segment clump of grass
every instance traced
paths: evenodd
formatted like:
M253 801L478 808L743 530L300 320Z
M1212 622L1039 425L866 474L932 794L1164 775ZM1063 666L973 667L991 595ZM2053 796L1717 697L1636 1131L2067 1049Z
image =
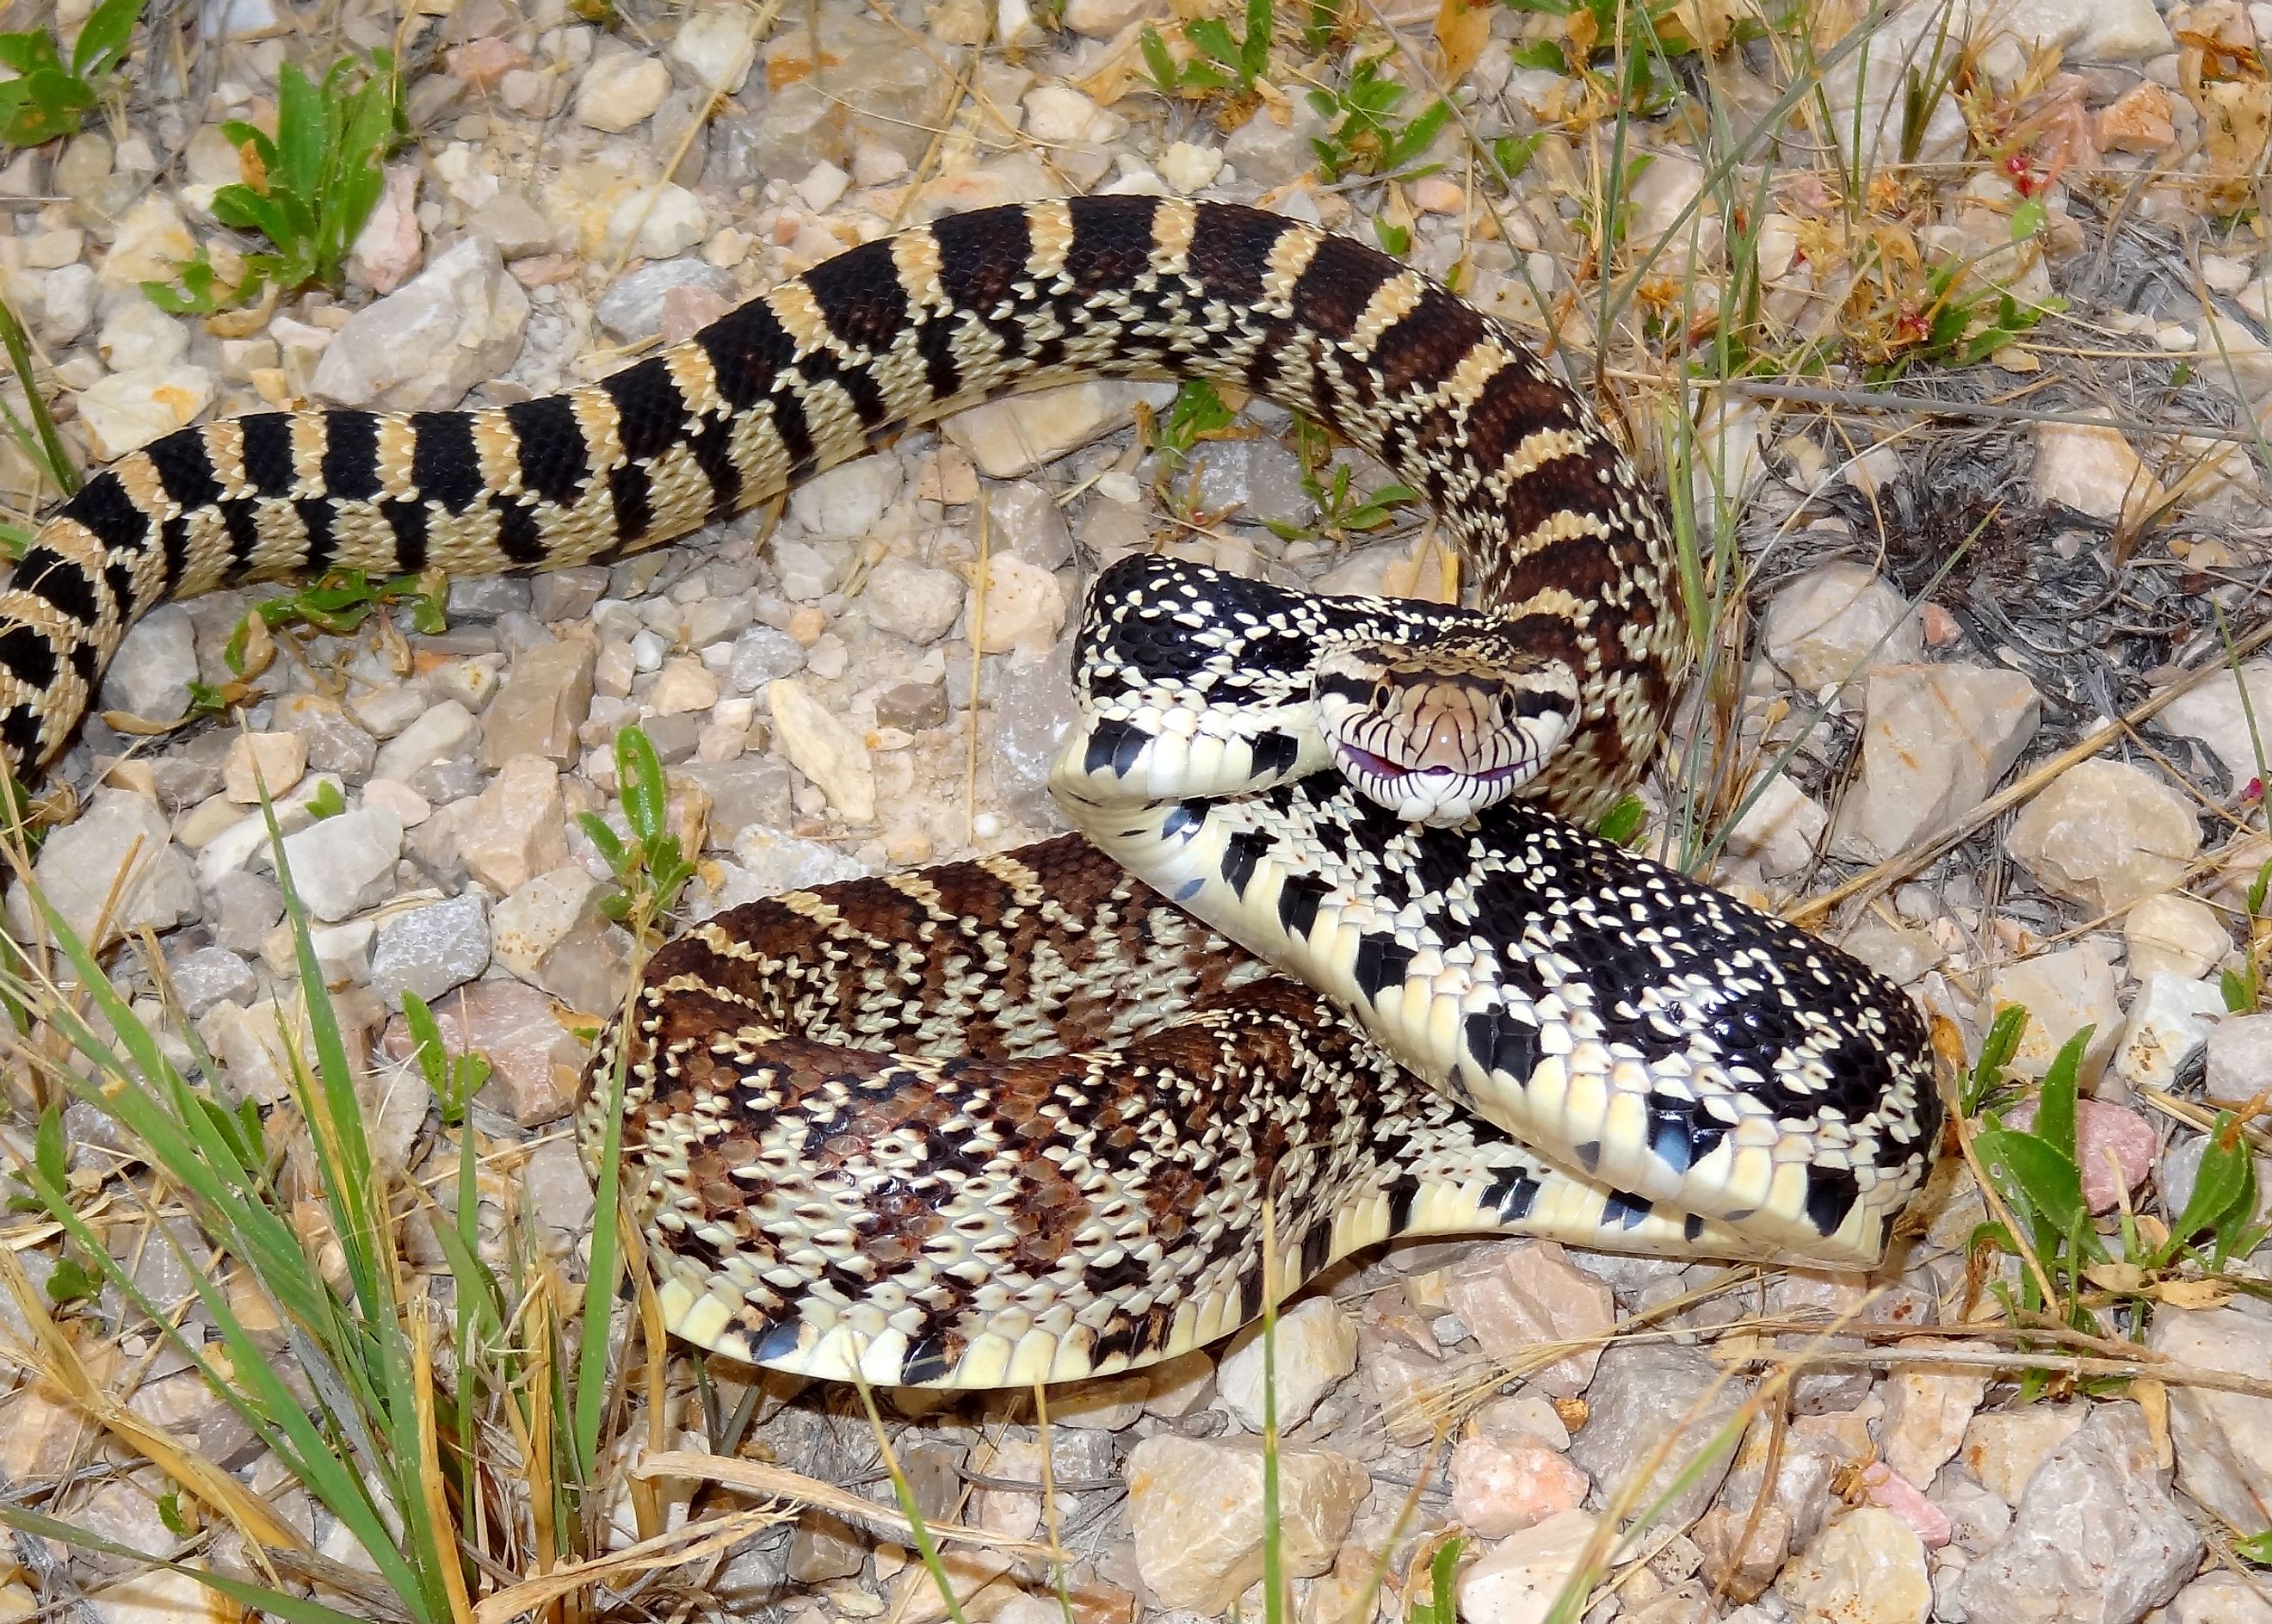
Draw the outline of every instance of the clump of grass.
M1312 88L1307 97L1313 109L1331 124L1326 134L1311 138L1324 179L1334 183L1351 174L1409 178L1429 170L1414 167L1453 116L1452 103L1439 95L1415 116L1399 116L1409 92L1407 86L1381 71L1390 58L1386 52L1359 58L1342 86Z
M239 119L226 122L222 132L245 152L246 181L222 186L213 198L212 213L222 224L264 236L270 247L245 256L243 273L230 286L206 253L176 267L178 284L144 282L146 296L169 314L207 314L224 305L255 301L267 287L287 296L310 286L338 286L348 255L385 189L384 160L404 132L399 78L390 55L377 51L367 64L346 58L333 64L318 84L289 63L280 71L275 135Z
M25 1201L60 1228L86 1276L118 1292L365 1552L376 1577L335 1571L280 1523L250 1513L231 1496L234 1479L177 1478L183 1493L235 1524L246 1556L268 1571L313 1573L384 1597L385 1613L422 1624L460 1624L489 1574L548 1566L587 1550L604 1531L592 1511L600 1475L605 1344L616 1272L613 1253L600 1246L577 1306L603 1358L572 1358L563 1343L562 1288L532 1234L509 1231L493 1246L478 1231L477 1149L467 1107L487 1069L476 1057L447 1057L432 1015L414 999L407 1014L419 1067L458 1142L455 1218L435 1225L455 1327L396 1249L401 1218L423 1198L375 1160L342 1029L272 812L269 834L295 948L310 1059L288 1044L292 1111L265 1119L251 1101L233 1104L176 1068L160 1033L120 994L71 925L30 886L27 890L65 969L51 978L18 951L0 985L29 1024L4 1035L16 1059L50 1101L32 1164L19 1171ZM69 1178L54 1103L66 1096L101 1114L235 1273L227 1279L184 1257L186 1278L219 1342L218 1351L181 1333L170 1306L152 1301L79 1212L87 1194ZM369 1598L347 1610L280 1590L252 1574L211 1566L183 1569L230 1598L299 1624L351 1624L371 1616ZM1 1502L0 1524L93 1548L86 1530ZM246 1322L246 1301L256 1298L283 1328L295 1383ZM612 1187L599 1201L601 1234L612 1233ZM306 1137L294 1146L278 1134L296 1118ZM155 1199L129 1179L118 1199ZM214 1068L183 1029L205 1074ZM178 1246L172 1225L159 1224L161 1243ZM316 1204L293 1194L303 1175ZM169 1567L147 1553L101 1548Z

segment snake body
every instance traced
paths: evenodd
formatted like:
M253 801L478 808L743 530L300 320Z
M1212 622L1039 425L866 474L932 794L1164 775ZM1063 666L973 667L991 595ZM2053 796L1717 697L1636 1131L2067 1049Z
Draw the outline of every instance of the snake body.
M661 948L593 1059L577 1118L587 1166L600 1168L622 1077L621 1167L673 1331L702 1346L808 1374L969 1388L1106 1373L1174 1355L1234 1328L1333 1258L1390 1236L1492 1229L1633 1250L1870 1266L1934 1150L1939 1111L1921 1020L1898 988L1794 929L1583 831L1648 766L1685 662L1676 563L1657 505L1585 406L1515 339L1440 286L1349 240L1241 206L1129 196L985 209L870 242L771 289L683 343L569 393L482 412L267 414L178 431L96 475L45 526L0 598L0 753L29 769L64 747L124 630L156 602L228 584L340 568L475 573L609 558L661 543L928 420L1006 391L1096 375L1209 378L1300 408L1374 454L1428 498L1475 577L1466 607L1304 595L1162 558L1124 558L1099 577L1075 647L1077 722L1052 784L1081 833L1005 855L786 894L720 915Z

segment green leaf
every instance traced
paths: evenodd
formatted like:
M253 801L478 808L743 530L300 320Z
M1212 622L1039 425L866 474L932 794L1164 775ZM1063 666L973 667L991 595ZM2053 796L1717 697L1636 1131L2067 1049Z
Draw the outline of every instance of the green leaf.
M2089 1211L2082 1194L2080 1173L2074 1159L2030 1133L1997 1127L1981 1132L1974 1144L1983 1167L2007 1197L2064 1234L2089 1223Z
M1410 243L1410 233L1409 228L1392 225L1384 220L1377 219L1372 222L1376 236L1383 251L1394 258L1401 258L1409 251Z
M1526 70L1560 72L1568 69L1568 58L1561 44L1557 41L1543 40L1515 46L1510 54L1516 66Z
M1647 805L1637 796L1627 794L1603 819L1596 831L1602 839L1619 847L1630 847L1644 830L1647 816Z
M97 101L90 86L62 69L41 69L0 86L0 139L17 146L34 146L77 132Z
M2247 911L2253 917L2261 916L2268 889L2272 887L2272 859L2268 859L2259 870L2246 893Z
M1385 172L1394 172L1402 169L1424 153L1449 118L1453 109L1448 101L1439 98L1386 145L1382 166Z
M64 1256L57 1261L47 1280L45 1289L49 1299L58 1305L94 1298L100 1295L103 1284L101 1276L86 1269L74 1258Z
M667 787L659 757L644 730L635 724L623 728L617 736L615 749L619 790L626 820L635 837L649 842L667 832Z
M2010 224L2011 240L2015 243L2024 242L2035 236L2044 226L2047 217L2046 207L2039 197L2024 198L2014 209Z
M1140 49L1157 89L1164 95L1173 95L1177 88L1178 76L1175 63L1157 29L1148 23L1144 25L1140 34Z
M1241 65L1237 43L1232 37L1226 24L1219 19L1203 18L1186 22L1184 32L1187 41L1214 61L1236 71Z
M2256 1191L2251 1149L2241 1140L2234 1113L2222 1112L2208 1136L2193 1187L2183 1210L2171 1226L2170 1240L2172 1248L2205 1230L2215 1228L2237 1209L2242 1223L2253 1216Z
M597 814L589 811L578 813L578 823L608 864L611 871L620 877L626 872L628 856L624 843L612 828Z
M65 71L54 39L43 30L0 34L0 64L20 76L28 77L43 71L62 72Z
M2031 1130L2035 1135L2072 1161L2077 1160L2076 1117L2080 1067L2095 1028L2087 1023L2076 1030L2058 1051L2040 1087L2037 1115Z
M2220 992L2228 1013L2239 1014L2253 1013L2259 1002L2259 993L2252 964L2246 974L2227 968L2220 971L2219 983Z
M74 46L72 67L79 76L89 79L108 73L126 55L134 25L141 14L145 0L104 0L86 19Z
M431 1091L438 1097L446 1094L448 1056L438 1024L422 997L406 989L403 994L403 1016L413 1043L415 1059Z
M1511 182L1522 175L1532 163L1544 132L1534 132L1525 136L1502 136L1494 140L1491 148L1492 157L1506 181Z
M41 1176L59 1191L68 1186L68 1157L59 1106L51 1100L42 1112L35 1132L34 1164Z
M1249 87L1266 72L1274 29L1272 0L1248 0L1245 17L1245 31L1241 48L1240 64L1244 81Z
M2272 1567L2272 1529L2246 1538L2235 1541L2234 1549L2245 1560L2255 1565Z

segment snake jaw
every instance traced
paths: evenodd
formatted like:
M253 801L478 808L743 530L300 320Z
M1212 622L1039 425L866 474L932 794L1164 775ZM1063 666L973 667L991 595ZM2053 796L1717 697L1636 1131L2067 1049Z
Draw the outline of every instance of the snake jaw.
M1361 793L1401 820L1439 827L1456 826L1519 793L1535 780L1576 724L1579 707L1574 680L1558 665L1511 671L1478 647L1368 645L1334 650L1319 659L1313 685L1316 722L1338 770Z
M1512 797L1535 777L1551 750L1568 732L1568 718L1555 713L1523 720L1509 730L1513 760L1476 772L1444 765L1409 766L1342 737L1329 734L1335 767L1364 796L1404 821L1439 827L1454 827Z

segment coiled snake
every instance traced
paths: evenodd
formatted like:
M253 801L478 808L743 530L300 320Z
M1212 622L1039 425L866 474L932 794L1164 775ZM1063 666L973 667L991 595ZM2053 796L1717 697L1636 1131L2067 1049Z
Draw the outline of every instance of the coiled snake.
M64 505L0 595L0 748L19 767L44 766L66 745L125 629L156 602L232 583L339 568L474 573L611 558L658 544L852 456L898 428L1006 391L1098 373L1222 379L1312 414L1425 493L1476 576L1472 608L1308 595L1157 558L1124 558L1100 576L1074 652L1079 718L1052 785L1081 833L998 857L777 897L715 917L661 949L588 1072L579 1132L594 1166L619 1051L627 1075L623 1164L674 1331L702 1346L809 1374L970 1388L1066 1379L1145 1365L1229 1331L1332 1258L1389 1236L1498 1229L1621 1249L1871 1265L1933 1151L1939 1113L1921 1020L1898 988L1791 928L1582 832L1648 766L1685 658L1670 539L1631 465L1573 394L1512 336L1435 283L1349 240L1237 206L1122 197L990 208L866 243L772 289L678 346L566 394L480 412L272 414L183 430L122 460ZM1279 1278L1264 1280L1265 1201L1274 1214Z

